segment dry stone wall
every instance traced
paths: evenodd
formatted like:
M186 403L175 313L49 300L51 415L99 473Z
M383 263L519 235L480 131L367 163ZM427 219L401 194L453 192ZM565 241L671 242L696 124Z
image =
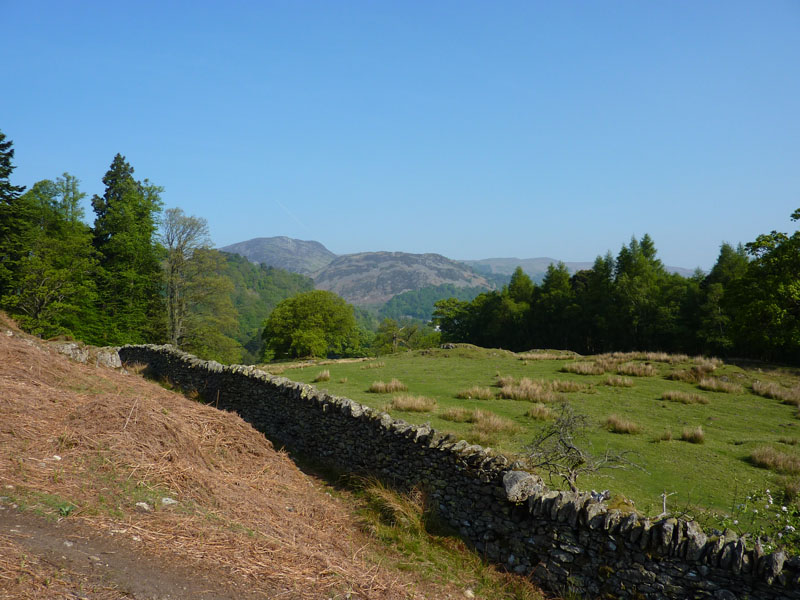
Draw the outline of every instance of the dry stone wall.
M611 510L589 494L549 491L536 476L513 469L504 457L488 455L482 448L436 432L427 426L414 426L344 398L334 397L313 388L245 366L227 366L201 360L167 346L124 346L118 351L123 364L145 363L154 377L166 378L186 391L197 391L207 403L236 412L270 438L346 471L372 473L389 480L402 490L418 486L425 489L442 517L481 554L515 572L530 577L559 594L571 589L587 598L619 598L800 599L800 559L780 553L764 554L759 544L729 534L710 536L695 523L669 518L653 522L637 515Z

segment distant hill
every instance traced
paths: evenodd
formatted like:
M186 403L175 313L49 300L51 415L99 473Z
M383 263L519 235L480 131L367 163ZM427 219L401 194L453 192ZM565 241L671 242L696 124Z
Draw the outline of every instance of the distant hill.
M281 236L277 237L256 238L219 248L220 251L236 254L243 256L253 263L259 263L297 273L309 276L323 268L336 258L336 255L320 243L315 241L305 241Z
M540 257L527 259L511 258L493 258L477 260L466 260L460 261L471 267L476 271L487 276L500 275L511 276L517 266L521 266L524 272L530 276L535 282L541 282L550 264L557 264L559 260L548 257ZM592 268L594 262L565 262L564 264L571 273ZM687 277L693 276L693 270L680 267L665 266L667 271Z
M487 279L462 263L437 254L414 254L398 252L371 252L339 256L314 276L316 288L333 291L351 303L362 305L376 305L384 303L393 297L407 291L446 284L451 284L457 287L478 287L489 289L493 287Z

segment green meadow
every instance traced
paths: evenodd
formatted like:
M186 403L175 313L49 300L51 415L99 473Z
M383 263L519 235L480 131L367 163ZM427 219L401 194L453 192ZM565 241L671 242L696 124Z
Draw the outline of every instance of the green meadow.
M794 499L800 470L800 419L797 414L800 401L800 370L787 368L744 367L703 358L649 353L583 356L554 352L518 353L459 345L451 349L420 350L361 361L332 361L267 365L264 369L388 412L411 423L428 423L436 429L491 448L512 458L523 456L535 432L549 421L564 400L591 422L586 441L596 455L608 450L629 451L640 468L606 470L577 480L580 489L606 489L633 502L637 510L652 517L662 512L662 494L668 494L668 511L695 517L736 514L748 496L771 487L777 501ZM555 479L553 487L564 485Z

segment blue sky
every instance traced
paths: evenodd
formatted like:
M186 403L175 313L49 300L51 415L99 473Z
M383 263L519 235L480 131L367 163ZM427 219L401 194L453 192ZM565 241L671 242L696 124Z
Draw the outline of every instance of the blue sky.
M789 214L800 205L800 1L547 2L403 1L169 2L55 2L0 0L4 73L0 104L0 129L14 142L16 170L11 181L26 185L67 172L79 177L87 194L102 193L102 177L117 151L126 156L137 175L164 187L164 204L208 219L214 243L224 245L256 237L281 235L320 241L336 253L382 250L440 253L455 259L550 256L568 261L589 260L648 232L665 264L710 269L722 241L745 242L771 230L794 230Z

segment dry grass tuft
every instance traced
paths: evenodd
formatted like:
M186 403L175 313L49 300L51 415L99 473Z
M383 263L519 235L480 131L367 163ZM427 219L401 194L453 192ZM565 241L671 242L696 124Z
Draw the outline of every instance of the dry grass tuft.
M608 417L604 423L604 427L613 433L624 434L637 434L641 432L641 426L634 422L626 419L615 414L613 414Z
M582 375L602 375L605 371L604 367L596 361L594 362L573 362L563 365L560 370L564 372Z
M621 375L635 376L638 377L646 377L655 376L658 372L656 368L651 365L645 363L627 362L617 366L617 373Z
M579 356L577 353L569 351L551 351L544 350L540 351L530 351L517 354L518 358L523 361L532 360L572 360Z
M701 425L693 428L684 428L681 434L681 440L696 444L700 444L704 443L705 439L705 435Z
M560 396L548 386L539 381L534 381L528 378L523 378L516 382L512 379L512 383L508 383L502 387L498 395L501 398L521 401L544 402L552 402L560 400Z
M474 411L463 408L448 408L438 415L445 421L464 423L462 422L474 422L474 418L473 413Z
M699 380L698 385L702 390L719 392L740 394L744 392L743 386L714 377L704 377Z
M320 371L312 381L312 383L325 382L331 379L330 371L326 369L321 371Z
M487 387L475 386L458 392L455 397L461 399L473 399L488 400L492 399L494 395L491 389Z
M664 352L615 352L599 355L599 358L609 359L619 361L644 361L661 362L673 364L688 361L689 357L684 354L671 354Z
M474 431L488 435L500 433L510 433L518 430L520 428L512 420L502 417L492 412L477 410L474 413Z
M751 463L759 467L767 469L783 474L793 475L800 474L800 457L782 452L768 446L761 446L752 451L749 458Z
M381 361L369 361L360 367L361 370L367 370L372 369L381 368L385 367L385 363Z
M401 395L393 398L389 406L390 409L409 412L430 412L436 408L436 403L435 399L430 398L423 396Z
M376 381L372 383L367 391L373 393L394 393L407 391L408 387L403 383L394 377L390 382Z
M787 388L776 383L768 382L755 381L752 385L753 392L760 396L779 400L785 404L800 406L800 386L796 386L791 388Z
M541 403L535 403L525 414L527 416L537 420L550 420L554 419L556 415L554 411L550 408Z
M654 440L658 442L665 441L670 441L673 439L673 435L671 429L667 429Z
M604 385L616 387L633 387L633 380L627 377L617 376L607 376L602 382Z
M661 399L667 401L676 402L684 404L708 404L709 400L704 396L699 394L686 392L675 390L669 390L662 393Z

